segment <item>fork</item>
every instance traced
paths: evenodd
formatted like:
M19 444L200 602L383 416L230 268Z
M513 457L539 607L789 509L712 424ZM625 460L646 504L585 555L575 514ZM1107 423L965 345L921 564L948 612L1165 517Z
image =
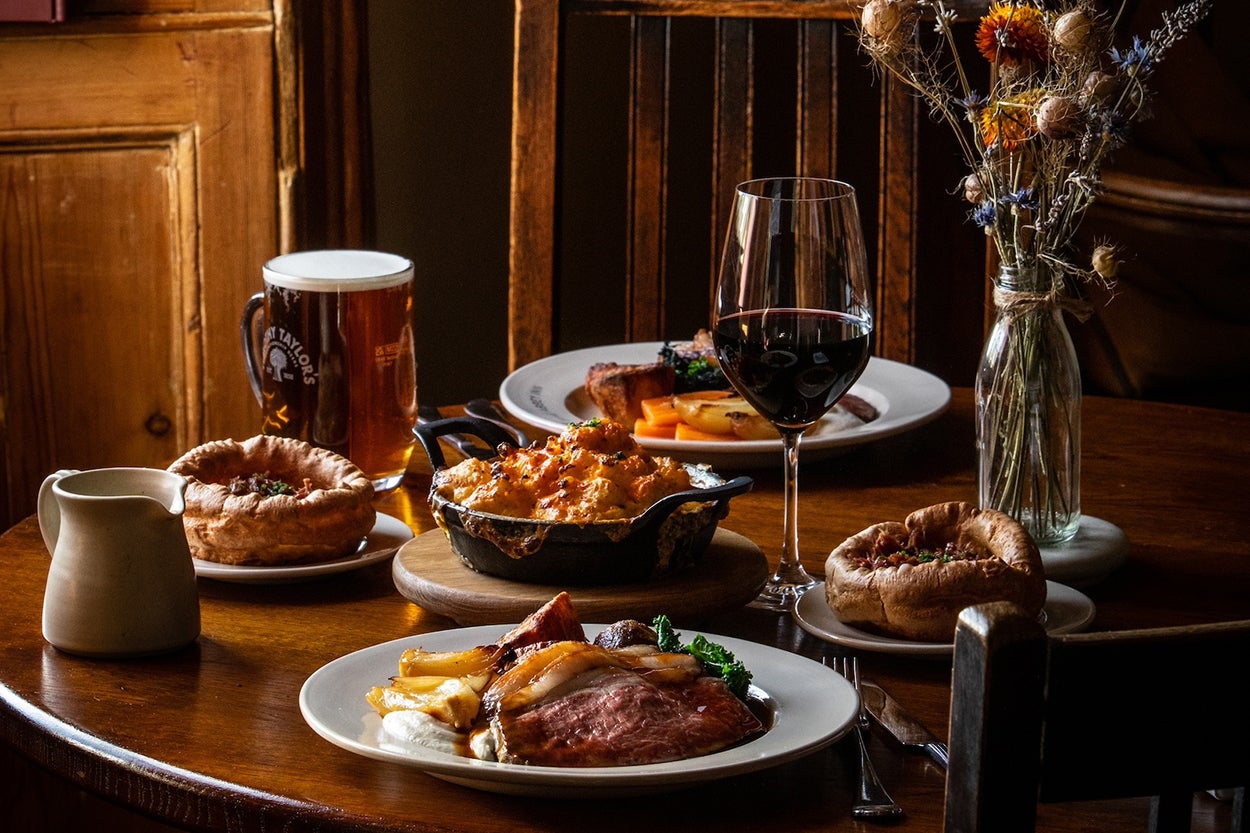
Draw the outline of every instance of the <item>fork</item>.
M860 696L858 713L853 727L860 753L860 780L857 796L852 808L852 814L856 817L881 820L896 818L903 814L902 808L896 804L881 783L869 755L865 736L871 720ZM858 696L860 692L860 683L857 657L835 657L835 670L852 683Z

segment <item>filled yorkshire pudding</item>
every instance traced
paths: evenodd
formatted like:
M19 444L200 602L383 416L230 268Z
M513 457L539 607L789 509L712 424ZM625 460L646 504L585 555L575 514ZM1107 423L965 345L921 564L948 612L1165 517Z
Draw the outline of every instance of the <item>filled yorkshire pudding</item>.
M969 605L1002 600L1015 602L1033 615L1040 615L1046 596L1044 569L1036 545L1022 525L1002 512L980 509L966 503L949 502L914 511L902 522L878 523L849 538L832 552L826 562L826 597L831 608L845 624L904 639L945 643L953 640L958 613Z
M238 443L232 439L210 442L190 450L168 468L188 479L184 525L193 558L234 565L277 565L324 561L354 552L374 525L373 486L368 477L345 457L295 439L259 435Z

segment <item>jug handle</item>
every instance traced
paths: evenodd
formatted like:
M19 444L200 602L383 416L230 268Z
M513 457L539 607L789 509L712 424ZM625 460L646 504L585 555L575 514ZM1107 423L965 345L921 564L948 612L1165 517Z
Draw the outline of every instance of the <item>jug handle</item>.
M258 355L255 335L256 331L254 321L258 312L262 309L264 300L264 293L257 293L249 298L245 304L240 324L242 345L245 363L251 388L258 403L263 405L260 361Z
M61 514L59 505L52 488L54 484L67 475L78 473L73 469L62 469L46 477L41 485L37 499L37 514L40 530L47 549L50 555L54 553L57 541L59 537Z

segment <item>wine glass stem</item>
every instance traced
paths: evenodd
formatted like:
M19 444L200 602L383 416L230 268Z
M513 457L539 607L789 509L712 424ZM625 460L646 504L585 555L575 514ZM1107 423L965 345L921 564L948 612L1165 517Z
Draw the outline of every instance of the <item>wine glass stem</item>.
M789 611L810 586L818 583L804 568L799 559L799 439L802 433L783 430L781 437L785 458L785 538L781 544L781 556L778 568L750 607Z
M802 432L781 432L781 441L785 456L785 538L781 544L781 559L776 576L782 583L798 585L799 590L814 581L805 569L799 559L799 440L804 437Z

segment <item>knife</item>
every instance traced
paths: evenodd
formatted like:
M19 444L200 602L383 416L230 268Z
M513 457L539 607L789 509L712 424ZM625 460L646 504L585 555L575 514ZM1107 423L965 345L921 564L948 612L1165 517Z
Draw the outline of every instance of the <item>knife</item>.
M948 766L948 750L946 744L941 742L915 718L904 710L892 697L879 686L874 683L861 681L861 696L866 707L874 719L894 737L904 747L926 752L931 758L944 768Z

